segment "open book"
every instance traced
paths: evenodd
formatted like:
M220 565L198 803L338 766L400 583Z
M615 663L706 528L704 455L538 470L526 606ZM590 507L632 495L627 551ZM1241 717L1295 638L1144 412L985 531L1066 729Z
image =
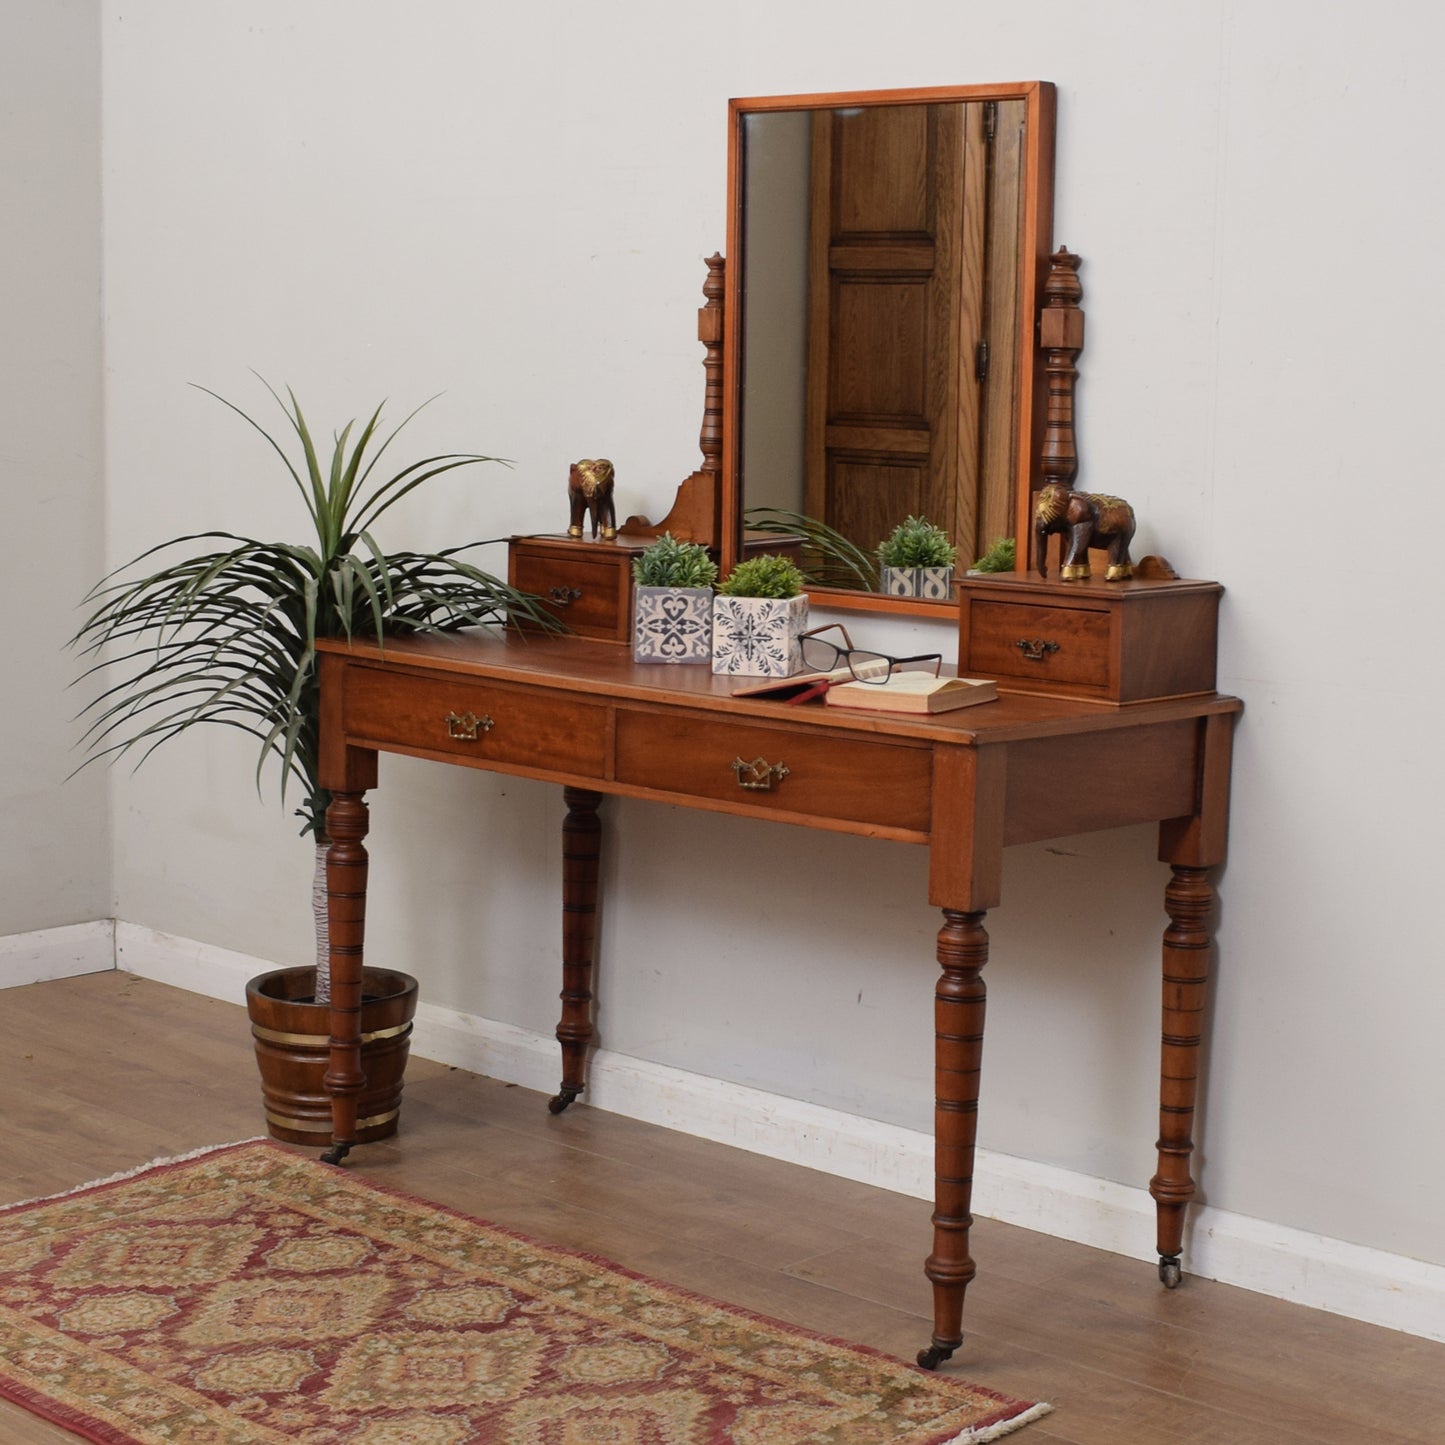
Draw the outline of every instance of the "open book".
M919 713L936 713L997 699L997 686L993 680L952 677L935 677L925 672L897 672L884 683L849 681L831 684L823 699L829 705L883 711Z

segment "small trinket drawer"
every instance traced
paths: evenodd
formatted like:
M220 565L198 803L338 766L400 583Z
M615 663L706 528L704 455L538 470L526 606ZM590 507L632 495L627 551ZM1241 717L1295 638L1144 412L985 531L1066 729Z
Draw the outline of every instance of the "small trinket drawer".
M1223 589L1218 583L1178 579L1088 583L1048 580L1033 574L1003 574L985 579L969 578L960 581L959 673L997 679L1001 691L1025 692L1122 704L1212 692L1215 688L1218 601Z
M632 561L644 550L646 543L619 539L579 540L564 535L528 535L509 539L509 585L539 597L545 608L576 635L598 640L630 644L632 637Z

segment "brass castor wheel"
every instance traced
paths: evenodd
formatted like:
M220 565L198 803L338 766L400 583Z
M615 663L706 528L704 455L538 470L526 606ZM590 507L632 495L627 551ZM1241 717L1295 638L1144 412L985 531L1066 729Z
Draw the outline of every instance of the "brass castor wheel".
M563 1086L558 1093L548 1101L548 1109L551 1114L556 1115L561 1113L580 1096L582 1089Z
M332 1165L339 1165L349 1153L352 1146L348 1144L335 1144L321 1155L321 1162Z
M1182 1282L1182 1271L1179 1256L1161 1256L1159 1262L1159 1279L1166 1289L1175 1290Z

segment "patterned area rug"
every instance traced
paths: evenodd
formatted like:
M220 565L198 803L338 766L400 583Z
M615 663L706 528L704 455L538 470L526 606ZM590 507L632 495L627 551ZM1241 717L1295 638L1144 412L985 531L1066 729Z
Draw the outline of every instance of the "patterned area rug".
M996 1439L1048 1410L743 1312L633 1274L600 1259L557 1249L367 1183L364 1177L256 1140L162 1163L58 1197L0 1210L0 1392L33 1412L104 1445L747 1445L929 1445Z

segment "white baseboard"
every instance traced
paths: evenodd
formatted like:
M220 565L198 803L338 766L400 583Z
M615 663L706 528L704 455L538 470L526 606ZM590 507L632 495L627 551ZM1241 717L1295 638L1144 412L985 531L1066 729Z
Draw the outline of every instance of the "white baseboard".
M115 924L115 966L120 970L226 1002L245 1005L245 984L256 975L278 966L244 954L117 920Z
M110 970L115 968L114 923L107 919L0 937L0 989Z
M932 1139L926 1134L600 1049L591 1058L585 1100L590 1106L922 1199L932 1199ZM1183 1260L1187 1273L1427 1338L1445 1341L1445 1268L1209 1207L1189 1211ZM1152 1263L1155 1205L1146 1191L992 1151L978 1152L973 1207L977 1214ZM539 1091L554 1093L561 1077L558 1045L548 1036L421 1002L411 1045L418 1055ZM233 1002L243 1001L245 981L274 964L120 922L114 930L116 966L155 980Z

